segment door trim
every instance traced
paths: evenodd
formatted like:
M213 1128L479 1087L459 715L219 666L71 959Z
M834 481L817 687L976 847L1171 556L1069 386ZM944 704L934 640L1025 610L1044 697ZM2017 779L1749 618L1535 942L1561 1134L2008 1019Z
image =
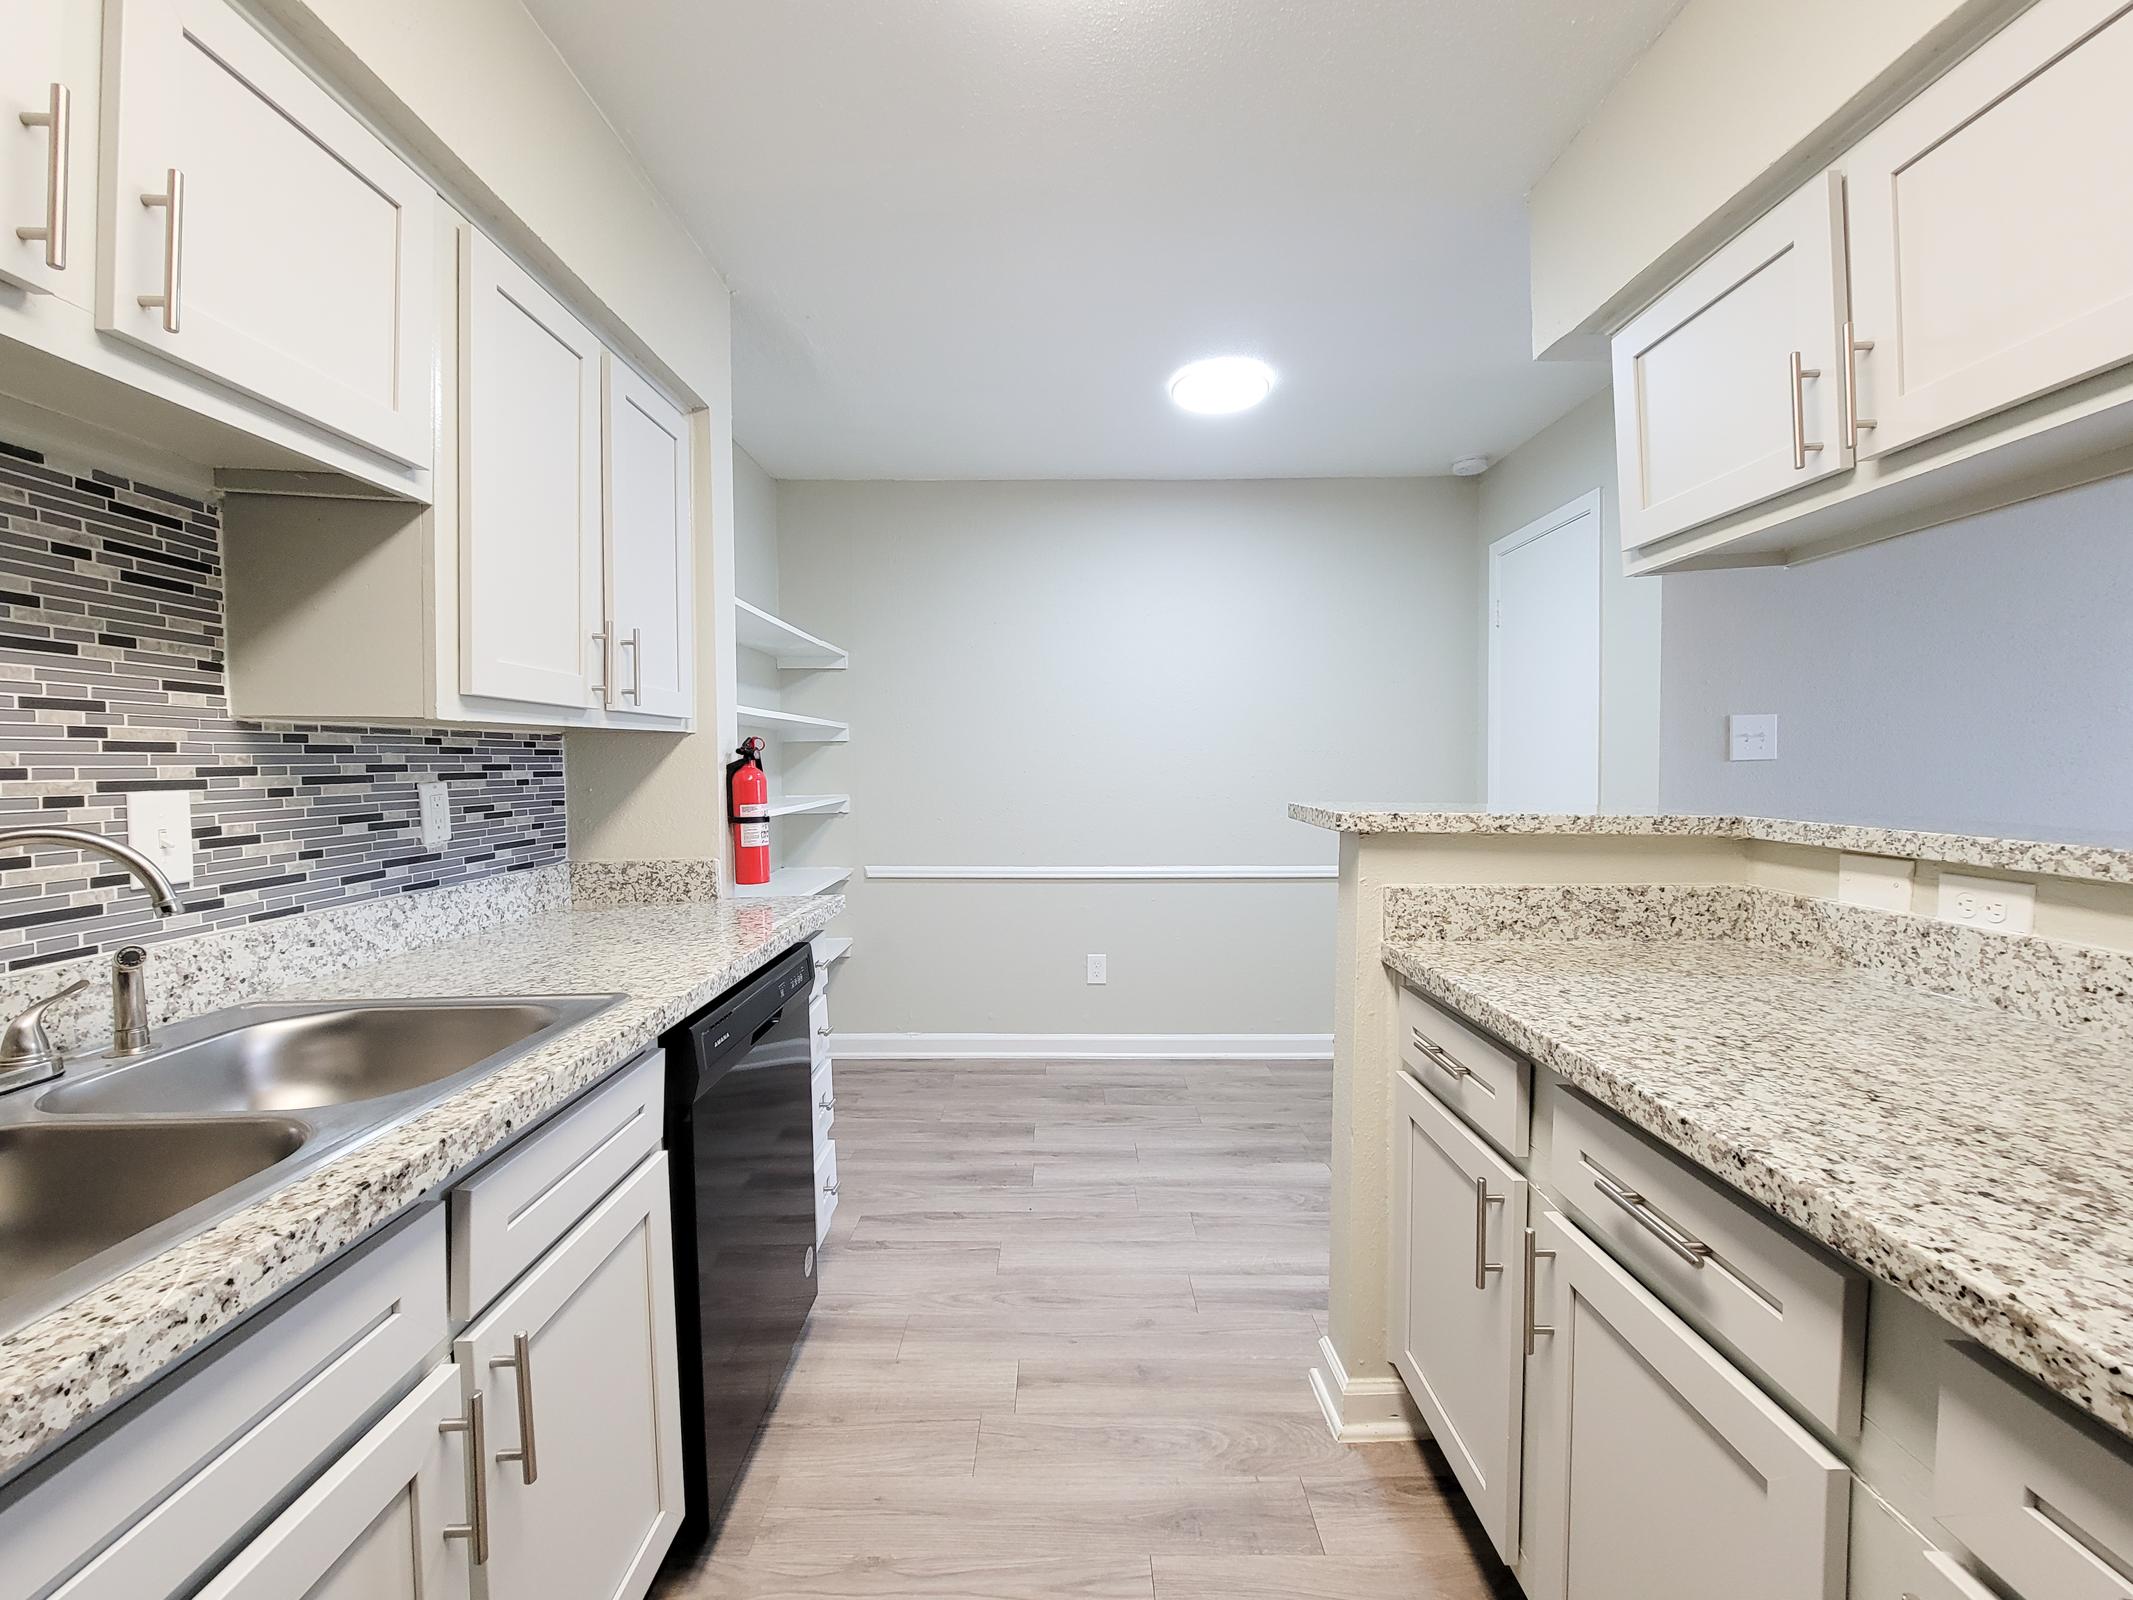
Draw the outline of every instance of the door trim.
M1588 514L1594 519L1596 644L1593 663L1595 699L1599 698L1605 643L1605 618L1602 604L1606 553L1602 491L1597 486L1559 508L1494 541L1488 546L1488 587L1485 629L1487 639L1485 792L1488 804L1494 806L1499 786L1501 724L1499 686L1501 675L1499 623L1501 561L1510 553L1569 526ZM1593 776L1594 810L1599 808L1605 737L1604 703L1596 704L1596 743Z

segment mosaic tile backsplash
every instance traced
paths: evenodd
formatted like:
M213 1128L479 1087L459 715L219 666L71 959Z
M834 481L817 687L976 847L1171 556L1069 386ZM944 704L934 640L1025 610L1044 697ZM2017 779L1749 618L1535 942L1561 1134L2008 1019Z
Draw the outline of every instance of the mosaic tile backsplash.
M13 969L140 941L263 920L563 861L567 851L562 739L552 734L444 729L244 724L227 715L218 513L201 502L101 472L75 473L0 441L0 827L37 823L80 826L124 838L127 795L156 788L190 793L196 865L180 917L157 920L142 894L106 861L63 850L0 848L0 964ZM421 844L416 784L445 780L454 821L451 841L435 851Z

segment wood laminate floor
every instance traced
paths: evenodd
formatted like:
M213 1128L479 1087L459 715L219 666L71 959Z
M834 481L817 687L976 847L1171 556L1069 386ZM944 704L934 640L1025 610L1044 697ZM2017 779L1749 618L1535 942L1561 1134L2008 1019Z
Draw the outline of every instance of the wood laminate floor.
M1279 1064L839 1064L836 1077L840 1199L810 1332L717 1541L696 1568L663 1578L655 1600L1461 1600L1514 1596L1433 1446L1342 1447L1331 1440L1305 1379L1326 1306L1330 1068Z

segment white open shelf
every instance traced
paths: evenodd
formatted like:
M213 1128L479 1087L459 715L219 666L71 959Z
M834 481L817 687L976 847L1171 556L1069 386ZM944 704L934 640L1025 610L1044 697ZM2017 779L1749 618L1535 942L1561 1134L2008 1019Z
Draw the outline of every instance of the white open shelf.
M819 962L826 967L847 957L853 946L853 939L846 936L820 936L813 943Z
M842 815L850 812L850 799L849 795L834 794L830 795L790 795L770 803L767 815L772 818L803 815Z
M843 669L848 666L848 655L843 649L737 597L735 604L736 635L740 646L769 654L780 668L800 670Z
M809 896L833 893L844 885L851 875L851 868L815 868L790 867L774 869L767 885L736 885L735 898L745 900L789 896Z
M745 732L754 732L792 742L846 742L849 738L849 724L766 708L743 706L736 707L738 725Z

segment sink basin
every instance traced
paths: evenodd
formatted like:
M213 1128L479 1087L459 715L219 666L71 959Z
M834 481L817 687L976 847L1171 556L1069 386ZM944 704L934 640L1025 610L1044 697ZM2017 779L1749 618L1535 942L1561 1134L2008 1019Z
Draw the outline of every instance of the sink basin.
M301 1149L310 1134L301 1124L277 1117L225 1122L201 1121L126 1125L39 1123L0 1127L0 1302L54 1279L87 1260L266 1170Z
M354 1004L266 1018L159 1051L148 1058L49 1090L37 1101L40 1111L114 1116L302 1111L372 1101L438 1083L582 1014L582 1006L517 1000L507 1002Z

